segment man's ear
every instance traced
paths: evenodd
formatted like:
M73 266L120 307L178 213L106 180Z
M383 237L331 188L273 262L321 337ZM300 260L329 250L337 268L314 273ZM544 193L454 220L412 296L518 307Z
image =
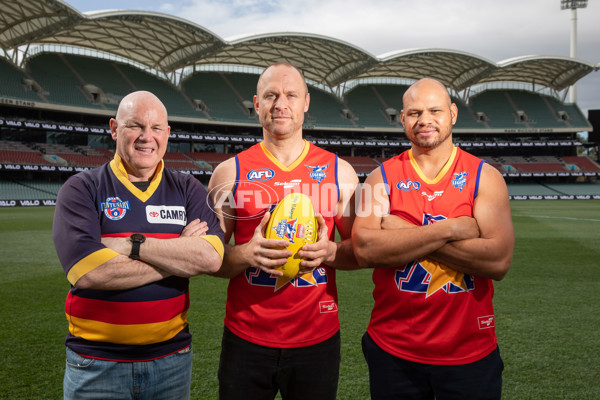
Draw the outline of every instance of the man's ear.
M117 140L117 128L118 124L115 118L111 118L109 122L110 130L112 139L115 141Z

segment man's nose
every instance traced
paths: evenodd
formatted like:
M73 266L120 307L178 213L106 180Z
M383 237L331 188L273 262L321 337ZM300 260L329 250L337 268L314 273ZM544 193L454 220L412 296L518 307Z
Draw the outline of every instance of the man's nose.
M140 134L139 138L143 140L143 139L150 138L151 136L151 128L149 127L142 127L140 130Z
M420 125L426 125L430 124L431 120L431 114L427 112L423 112L419 117L418 122Z
M275 101L274 106L279 109L284 108L286 108L288 104L286 99L285 96L279 96Z

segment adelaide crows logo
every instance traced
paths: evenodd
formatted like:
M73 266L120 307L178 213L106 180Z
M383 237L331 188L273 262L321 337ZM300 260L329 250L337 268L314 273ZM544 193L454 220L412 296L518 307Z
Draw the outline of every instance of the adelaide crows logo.
M309 173L309 175L312 179L317 181L320 184L321 181L326 178L327 174L325 171L329 166L329 164L322 166L318 165L314 166L306 165L304 166L312 170L313 171Z
M294 243L293 239L297 230L296 226L297 222L297 218L292 221L282 220L278 223L278 225L272 228L276 231L278 237L283 239L287 239L290 243Z
M116 221L122 219L130 208L129 201L123 201L118 197L108 197L105 202L100 202L100 207L105 216L111 220Z

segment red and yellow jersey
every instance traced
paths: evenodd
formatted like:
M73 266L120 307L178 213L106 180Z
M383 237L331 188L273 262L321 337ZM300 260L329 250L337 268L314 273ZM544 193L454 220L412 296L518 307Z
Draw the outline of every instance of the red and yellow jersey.
M271 275L255 267L251 267L229 281L225 325L239 337L256 344L273 347L289 348L302 347L322 342L336 333L339 327L335 270L323 265L310 273L288 281ZM233 193L236 222L234 233L235 244L242 244L249 241L265 212L289 193L302 192L311 198L315 212L322 214L327 224L330 241L334 238L334 218L339 195L337 176L338 159L336 155L305 142L304 150L298 159L288 167L283 165L260 143L236 156L237 177Z
M484 357L497 347L492 300L494 289L490 279L463 274L425 257L394 269L375 269L373 273L374 288L373 295L375 302L367 332L380 347L394 356L420 363L443 365L456 365L474 362ZM427 225L449 218L464 216L472 217L474 201L477 195L481 169L484 162L454 146L451 157L435 179L430 180L421 171L409 150L383 163L381 169L384 182L388 188L390 212L416 225Z
M58 257L71 284L75 284L80 277L119 254L104 246L101 241L102 237L128 237L133 233L142 233L149 237L165 239L178 237L187 223L198 217L208 223L209 229L203 239L208 240L222 255L223 235L219 222L207 201L207 192L199 181L192 176L165 169L161 163L147 190L141 191L129 181L121 159L117 154L114 160L100 167L74 175L63 185L58 195L53 226L53 237ZM79 354L92 358L120 361L143 361L163 357L189 346L191 341L187 318L189 305L188 278L172 276L159 281L127 290L98 290L71 288L66 300L65 311L69 326L66 345Z

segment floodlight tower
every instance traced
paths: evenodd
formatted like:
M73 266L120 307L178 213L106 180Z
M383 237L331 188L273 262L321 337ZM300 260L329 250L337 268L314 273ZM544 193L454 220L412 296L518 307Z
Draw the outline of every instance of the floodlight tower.
M570 9L571 11L571 29L570 52L570 58L577 58L577 9L587 7L588 0L561 0L561 10ZM575 84L571 86L569 93L571 103L575 103L577 95L576 90L576 86Z

